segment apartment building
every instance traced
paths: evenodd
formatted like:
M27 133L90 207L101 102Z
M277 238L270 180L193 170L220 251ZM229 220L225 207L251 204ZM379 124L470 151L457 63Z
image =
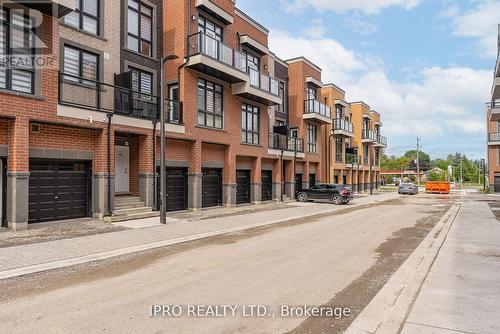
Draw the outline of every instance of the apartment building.
M498 45L498 55L493 77L493 82L491 94L491 102L487 104L487 122L488 144L488 169L489 173L488 178L491 192L500 192L500 26L499 24Z
M59 0L44 3L12 1L1 7L2 30L0 45L5 54L34 54L33 44L15 48L17 32L23 32L21 40L30 41L29 34L39 36L44 48L35 56L52 60L52 66L0 68L0 196L1 225L14 229L26 229L28 224L85 217L110 217L113 221L158 215L159 202L160 139L159 106L163 101L166 111L167 211L194 210L211 207L250 204L294 198L296 191L323 182L362 184L379 181L376 164L361 164L354 175L352 156L362 154L365 144L372 159L377 161L381 125L378 114L368 109L369 121L362 123L365 111L355 112L338 87L322 84L321 67L302 57L284 61L269 50L267 29L237 8L232 0L163 1L159 0ZM161 101L161 57L166 59L164 75L165 100ZM336 160L336 144L341 139L342 164ZM41 24L36 21L38 10L43 12Z

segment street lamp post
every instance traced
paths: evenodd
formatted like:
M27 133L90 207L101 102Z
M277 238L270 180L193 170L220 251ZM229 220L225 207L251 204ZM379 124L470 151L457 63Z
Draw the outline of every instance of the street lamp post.
M165 75L164 66L167 61L178 59L178 56L174 55L168 55L168 56L160 58L160 125L160 134L161 138L160 147L161 152L160 153L160 224L166 224L166 175L165 148L166 144L165 135L165 109L164 105L165 101L165 91L164 87Z

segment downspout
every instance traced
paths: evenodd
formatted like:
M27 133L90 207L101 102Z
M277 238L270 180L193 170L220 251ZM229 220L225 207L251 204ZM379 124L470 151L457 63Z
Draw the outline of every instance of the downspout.
M328 140L328 144L327 161L326 165L327 167L327 183L333 183L330 176L331 176L330 170L331 168L331 140L333 136L333 131L329 136Z
M108 120L107 133L107 177L108 181L107 194L108 199L107 206L109 215L111 216L113 212L112 213L111 202L111 123L113 115L112 113L108 113L107 116Z
M156 134L157 120L153 120L153 154L152 152L153 158L153 206L153 210L156 211L157 209L157 182L156 161Z

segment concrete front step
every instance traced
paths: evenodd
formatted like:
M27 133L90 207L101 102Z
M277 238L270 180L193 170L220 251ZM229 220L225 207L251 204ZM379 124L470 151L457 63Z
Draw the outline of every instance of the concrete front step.
M114 209L115 211L125 209L132 208L145 207L145 203L143 202L135 202L133 203L129 203L125 204L119 203L121 204L115 204Z
M111 223L124 221L140 219L155 217L159 217L160 213L156 211L151 211L149 212L137 213L120 216L116 216L108 217L108 219Z
M128 203L141 202L140 197L136 196L117 196L114 198L115 202L116 203L123 204Z
M115 211L113 212L113 216L120 216L132 214L141 213L147 213L152 212L152 208L151 207L147 207L141 206L142 207L130 208L124 208L119 210L115 208Z

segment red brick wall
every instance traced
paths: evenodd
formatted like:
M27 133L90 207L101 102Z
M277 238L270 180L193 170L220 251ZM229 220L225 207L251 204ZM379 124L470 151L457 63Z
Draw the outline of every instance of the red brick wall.
M94 130L79 128L74 128L48 124L40 124L40 133L31 132L30 130L29 139L30 147L43 148L54 148L71 150L94 151L96 143L96 131Z
M8 143L9 125L9 121L6 119L0 119L0 145L7 145Z

